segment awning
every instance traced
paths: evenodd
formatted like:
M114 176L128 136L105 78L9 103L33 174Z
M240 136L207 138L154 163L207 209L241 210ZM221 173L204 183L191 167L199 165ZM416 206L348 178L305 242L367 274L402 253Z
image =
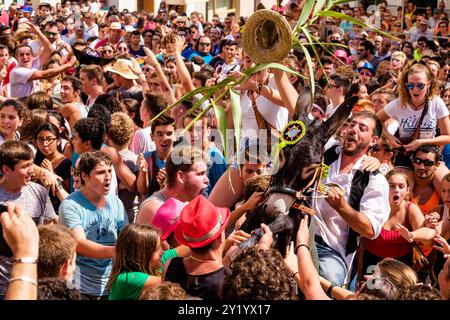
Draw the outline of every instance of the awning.
M208 0L167 0L165 1L167 5L182 5L184 6L189 4L200 3L204 3L210 1Z

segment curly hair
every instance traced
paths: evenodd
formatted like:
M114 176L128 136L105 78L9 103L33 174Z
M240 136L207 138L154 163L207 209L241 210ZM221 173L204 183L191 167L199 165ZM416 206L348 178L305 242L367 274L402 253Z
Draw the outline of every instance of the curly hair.
M396 300L443 300L438 290L428 285L420 284L416 284L418 285L413 285L408 287L402 288L397 296Z
M180 285L179 283L173 283L169 281L165 281L158 285L150 288L142 292L141 296L140 296L139 300L186 300L190 296L186 292Z
M436 81L432 75L431 71L427 65L423 62L419 61L410 61L403 69L399 77L398 84L398 93L400 100L400 104L401 108L406 108L406 104L411 104L411 97L409 91L406 86L408 79L409 75L415 74L423 72L426 76L429 83L429 87L426 96L427 100L431 99L436 96L439 95L438 88Z
M121 148L125 147L128 144L132 137L134 132L133 121L126 113L120 112L116 112L111 117L111 125L107 133L107 136L112 143Z
M221 295L224 300L292 300L297 299L295 293L295 286L290 276L287 268L280 253L275 249L263 250L259 250L253 247L241 252L231 264L230 272L226 275L221 288Z
M73 288L69 288L64 280L57 278L44 278L38 280L38 300L81 300L81 296L78 290Z
M93 148L99 151L104 141L105 131L105 127L104 123L100 120L96 118L81 118L76 122L74 126L74 130L80 138L82 142L90 141Z

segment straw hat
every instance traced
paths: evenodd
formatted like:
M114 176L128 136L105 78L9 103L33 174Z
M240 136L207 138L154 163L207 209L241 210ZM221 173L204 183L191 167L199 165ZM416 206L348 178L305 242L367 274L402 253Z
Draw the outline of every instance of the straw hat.
M122 31L122 35L126 33L126 32L123 28L122 30L122 26L120 22L111 22L109 29L112 30L120 30Z
M105 71L109 71L113 73L115 73L121 76L126 79L131 80L135 80L139 77L135 75L132 70L132 63L130 60L124 59L118 59L114 64L112 67L109 67L105 69Z
M292 37L292 31L286 19L279 14L271 10L263 9L257 11L250 16L244 27L242 38L244 48L247 53L255 62L260 64L272 62L280 62L287 56L291 49Z

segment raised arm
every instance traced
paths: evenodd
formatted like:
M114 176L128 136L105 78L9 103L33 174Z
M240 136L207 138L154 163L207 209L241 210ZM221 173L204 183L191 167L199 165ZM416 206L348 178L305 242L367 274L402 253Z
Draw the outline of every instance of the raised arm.
M52 45L42 32L39 27L28 21L24 22L29 26L30 26L30 31L36 34L38 41L41 43L42 47L39 57L41 66L48 62L50 59L51 55L53 51Z
M300 280L300 287L306 298L306 300L330 300L330 299L323 290L321 286L318 273L313 263L308 245L309 243L308 214L303 216L305 217L301 220L299 229L297 233L297 242L296 246L297 252L298 269Z
M273 71L274 77L281 99L284 103L282 104L289 110L289 116L292 117L295 111L298 94L296 90L290 82L285 72L275 68L271 71Z
M149 49L144 47L144 50L146 54L146 60L148 64L155 68L158 78L161 82L161 87L165 95L168 100L169 104L172 104L176 102L175 96L161 66L153 52Z
M15 259L22 258L31 258L31 261L27 263L17 262L13 263L9 280L9 284L5 296L5 300L37 300L37 263L39 247L39 234L35 224L28 214L22 211L20 207L13 204L9 204L6 212L0 212L0 222L2 226L4 238L14 255ZM36 262L32 263L33 258Z
M134 191L136 187L136 177L132 171L128 168L119 154L116 149L106 146L100 150L110 155L112 159L112 163L114 167L116 173L121 182L122 182L129 191Z
M184 62L181 54L184 48L185 44L185 38L180 36L176 36L175 39L175 57L177 68L179 78L182 85L186 92L188 92L192 91L196 89L194 85L193 84L190 74Z

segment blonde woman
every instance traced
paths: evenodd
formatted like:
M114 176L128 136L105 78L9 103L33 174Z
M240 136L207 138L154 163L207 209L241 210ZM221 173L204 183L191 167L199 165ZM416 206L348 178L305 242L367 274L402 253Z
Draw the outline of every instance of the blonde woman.
M412 169L412 163L408 154L412 152L423 145L432 145L443 146L450 143L450 121L448 117L449 111L444 102L438 95L438 87L430 69L423 62L412 62L406 66L404 70L400 75L398 83L399 98L389 103L381 110L376 113L381 121L386 122L391 119L396 120L399 124L398 137L393 136L385 129L383 135L389 142L392 147L396 149L401 149L402 153L398 155L395 164L406 166ZM434 179L434 185L436 190L440 190L440 183L443 177L448 171L442 163L436 171ZM441 135L437 137L436 132L439 127Z

